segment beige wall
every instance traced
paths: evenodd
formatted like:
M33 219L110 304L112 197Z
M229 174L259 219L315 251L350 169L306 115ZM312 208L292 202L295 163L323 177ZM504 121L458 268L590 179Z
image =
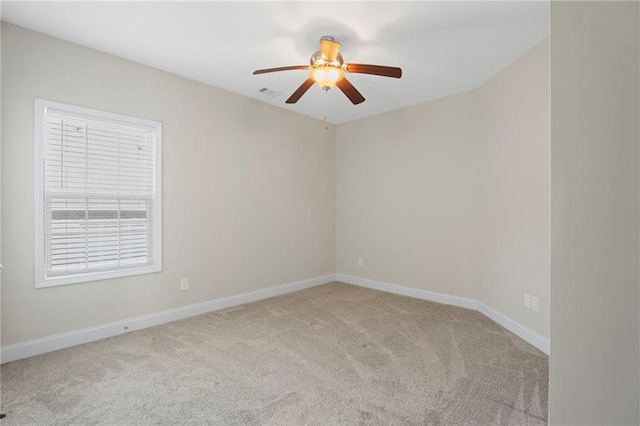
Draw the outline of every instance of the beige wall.
M2 248L4 269L2 286L2 346L175 307L335 272L335 163L334 130L325 131L322 122L112 56L3 23L2 28ZM162 273L35 290L34 285L33 101L36 97L161 121L163 125L163 207L164 269ZM180 277L190 277L191 290L181 292L179 288Z
M2 199L1 195L2 183L2 128L3 126L1 118L2 116L2 86L1 82L2 76L2 60L1 49L0 50L0 264L2 264L2 243L1 245L2 237ZM1 328L2 310L2 299L3 277L3 273L0 269L0 346L1 344L1 340L2 332ZM0 48L1 48L2 38L2 33L0 30ZM0 5L0 20L2 15L2 8Z
M551 243L551 328L552 346L550 362L550 425L577 424L638 424L640 397L638 373L639 367L638 291L639 225L639 107L638 103L639 15L637 2L558 2L551 3L551 159L552 234Z
M473 298L477 297L478 239L480 188L479 180L481 165L482 140L478 137L480 129L477 92L471 92L339 125L336 131L337 181L336 227L337 231L337 272L420 289ZM358 258L364 259L364 267L358 267Z
M482 223L480 237L479 301L495 309L545 337L549 338L550 262L550 190L549 43L547 39L480 88L482 122L484 126L484 138L482 177ZM539 313L524 308L524 292L539 298Z
M337 272L420 289L476 299L517 321L544 337L549 337L549 84L548 41L544 41L478 90L340 125L336 131L337 175ZM540 297L540 313L523 308L524 292ZM357 267L358 258L364 258L364 267Z

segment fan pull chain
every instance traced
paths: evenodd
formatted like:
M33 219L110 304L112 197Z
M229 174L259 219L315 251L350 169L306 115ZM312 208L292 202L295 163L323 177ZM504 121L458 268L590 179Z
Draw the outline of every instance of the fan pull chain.
M325 130L328 130L329 126L328 127L327 116L327 100L328 88L323 88L324 93L323 100L323 117L325 125Z

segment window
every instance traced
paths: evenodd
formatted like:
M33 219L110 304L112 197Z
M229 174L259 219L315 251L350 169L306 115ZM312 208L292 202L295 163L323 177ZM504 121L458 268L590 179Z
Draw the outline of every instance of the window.
M161 123L132 117L36 99L35 104L35 261L36 287L46 287L162 271L161 240Z

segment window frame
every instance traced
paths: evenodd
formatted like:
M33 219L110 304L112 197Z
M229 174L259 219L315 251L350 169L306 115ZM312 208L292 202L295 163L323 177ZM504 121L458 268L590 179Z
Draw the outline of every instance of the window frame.
M35 266L35 289L44 288L138 275L161 272L162 268L162 137L162 122L77 106L36 98L34 102L34 138L35 142L34 159L34 172L35 254L34 258ZM45 182L45 146L46 142L44 121L47 108L67 112L81 118L85 118L113 124L127 124L139 127L145 127L155 132L155 189L154 210L155 214L154 233L155 240L154 253L154 263L150 265L138 266L90 272L73 273L66 275L47 278L45 260L45 199L46 195Z

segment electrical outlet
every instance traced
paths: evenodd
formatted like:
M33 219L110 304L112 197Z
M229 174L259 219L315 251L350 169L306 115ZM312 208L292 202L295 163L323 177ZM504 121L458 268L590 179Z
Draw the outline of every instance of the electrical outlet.
M364 260L361 258L359 258L358 261L358 265L359 267L363 267L364 265Z
M539 298L534 296L532 297L531 298L531 309L535 312L539 312Z
M189 288L189 278L182 278L180 281L180 287L181 291L188 290Z
M532 307L532 298L530 294L525 293L524 296L524 305L527 309L531 309Z

